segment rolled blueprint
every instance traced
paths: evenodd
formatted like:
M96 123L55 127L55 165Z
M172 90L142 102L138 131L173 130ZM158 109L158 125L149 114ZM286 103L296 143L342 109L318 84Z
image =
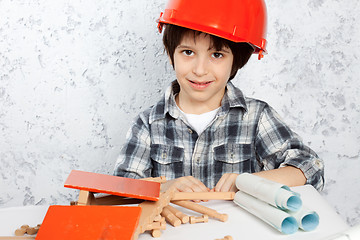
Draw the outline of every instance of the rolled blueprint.
M274 206L284 210L297 211L301 208L302 202L298 194L290 190L288 186L268 180L258 176L251 174L247 173L243 173L238 176L236 180L236 187L243 192L247 193L252 196L263 201L268 203Z
M291 234L295 233L298 229L298 225L296 219L292 216L287 213L264 202L248 194L241 191L238 191L235 195L234 199L234 203L235 203L244 209L262 220L275 228L279 231L285 234Z
M316 212L309 209L303 206L300 210L296 212L288 211L288 213L294 217L296 219L299 226L299 228L300 228L305 231L311 231L315 229L319 224L319 216Z

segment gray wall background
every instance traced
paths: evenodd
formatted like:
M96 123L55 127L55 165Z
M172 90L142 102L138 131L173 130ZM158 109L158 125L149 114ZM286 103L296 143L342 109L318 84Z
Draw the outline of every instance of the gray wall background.
M62 186L71 169L103 173L111 173L127 130L136 114L157 101L170 81L176 79L161 45L161 35L157 32L155 20L166 5L166 0L65 1L25 0L0 0L0 191L0 207L46 204L66 204L76 198L77 192ZM249 63L237 76L234 82L247 95L265 100L276 109L288 124L324 159L326 168L326 186L322 195L351 226L360 223L360 122L359 92L360 88L360 29L360 5L358 0L336 0L267 0L268 12L268 55L259 62L255 55Z

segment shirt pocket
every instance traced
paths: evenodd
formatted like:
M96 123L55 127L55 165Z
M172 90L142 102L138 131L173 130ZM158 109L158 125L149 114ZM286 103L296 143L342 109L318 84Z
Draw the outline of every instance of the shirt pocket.
M152 160L153 167L152 176L155 177L160 176L164 176L169 179L171 179L183 176L183 167L184 149L179 147L168 145L156 144L151 145L150 156Z
M214 172L218 179L225 173L234 173L253 172L253 168L252 164L254 156L252 149L252 144L225 144L214 147L214 163L215 161Z

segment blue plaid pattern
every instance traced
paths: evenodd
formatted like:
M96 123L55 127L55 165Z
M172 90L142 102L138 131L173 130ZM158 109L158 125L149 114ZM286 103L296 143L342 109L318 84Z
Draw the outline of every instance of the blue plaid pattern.
M200 135L192 129L176 106L174 95L181 89L175 80L166 91L165 96L155 105L138 115L128 133L126 143L122 149L115 166L114 175L133 178L139 178L164 176L168 179L191 175L203 182L208 188L213 188L224 173L241 173L246 172L250 173L277 168L288 165L300 168L307 178L307 183L312 185L319 190L323 188L324 182L324 164L314 151L305 146L297 134L291 131L289 127L283 122L275 111L266 102L242 96L244 94L229 81L226 92L222 100L222 105L215 118Z

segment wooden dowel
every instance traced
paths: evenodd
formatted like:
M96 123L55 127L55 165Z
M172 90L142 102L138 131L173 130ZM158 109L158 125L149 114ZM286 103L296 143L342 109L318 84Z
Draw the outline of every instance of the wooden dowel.
M27 234L32 235L37 234L37 233L39 229L39 227L29 227L26 232Z
M228 236L223 237L225 238L219 239L215 239L218 240L233 240L233 238L232 237L228 235Z
M212 209L195 203L190 201L172 201L172 203L197 212L208 215L210 217L218 219L221 221L225 222L228 218L228 215L226 214L221 214L217 212L218 211Z
M27 229L25 228L18 228L20 229L16 229L15 232L15 236L22 236L26 233Z
M190 224L199 223L204 223L208 222L208 215L204 215L200 217L191 216L190 219Z
M78 199L77 204L78 205L92 205L93 202L95 198L92 192L91 192L84 190L80 190Z
M173 201L180 200L233 200L235 195L235 192L175 192L173 197L172 199Z
M153 222L158 222L162 221L163 217L160 215L156 215L158 216L155 216L153 220L155 221Z
M181 220L174 215L169 209L168 206L164 207L161 214L164 218L165 216L166 221L169 222L172 226L176 227L180 225L181 225Z
M174 215L180 219L183 224L189 222L189 216L185 214L179 210L169 205L167 207Z
M161 231L157 229L152 230L152 234L151 232L152 237L157 238L161 237Z
M150 224L146 227L147 232L149 230L165 230L166 228L166 223L164 222L154 222Z

